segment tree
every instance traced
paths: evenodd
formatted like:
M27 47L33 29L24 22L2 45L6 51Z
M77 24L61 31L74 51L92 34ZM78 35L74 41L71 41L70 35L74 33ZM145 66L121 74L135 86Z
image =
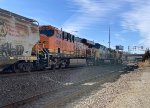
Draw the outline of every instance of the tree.
M150 57L150 53L149 48L145 53L143 57L143 61L148 60Z

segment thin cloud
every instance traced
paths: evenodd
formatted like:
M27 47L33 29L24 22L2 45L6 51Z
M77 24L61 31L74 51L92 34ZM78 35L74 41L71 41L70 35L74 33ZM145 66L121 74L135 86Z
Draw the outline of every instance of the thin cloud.
M128 41L120 34L116 33L115 35L115 39L119 40L117 41L122 41L123 42Z
M72 5L77 8L71 8L71 9L74 13L74 15L69 18L63 25L63 27L66 31L70 31L70 32L75 30L78 31L85 29L87 29L91 26L90 25L102 22L103 18L104 20L105 18L108 14L114 10L115 10L121 5L117 4L117 1L115 2L101 1L100 3L100 0L67 0L70 5L69 4L70 8Z
M123 14L123 27L126 29L134 31L139 32L139 33L141 37L141 39L138 44L141 44L147 47L150 47L150 29L149 31L150 25L150 16L149 12L150 8L150 1L144 0L141 2L142 1L138 2L134 2L133 9L132 11L127 12Z
M150 1L146 0L142 0L144 1L132 2L133 9L130 11L123 14L123 22L122 24L124 28L129 30L139 32L141 39L140 39L138 44L143 45L147 47L150 47L150 30L149 32L150 24L150 16L149 12L150 8Z

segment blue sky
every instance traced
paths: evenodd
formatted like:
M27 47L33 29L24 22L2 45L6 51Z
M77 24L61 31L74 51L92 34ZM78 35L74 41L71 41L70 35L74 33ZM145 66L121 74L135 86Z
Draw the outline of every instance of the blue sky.
M77 36L89 39L104 45L108 47L108 30L110 24L111 30L111 47L114 48L116 44L117 45L123 45L127 51L127 46L138 46L143 45L146 47L150 47L150 16L149 12L150 8L150 0L142 0L144 1L138 0L0 0L0 8L2 8L19 14L30 18L36 19L42 25L46 24L49 25L49 24L57 27L67 31L77 35ZM77 32L72 32L74 31L79 31Z

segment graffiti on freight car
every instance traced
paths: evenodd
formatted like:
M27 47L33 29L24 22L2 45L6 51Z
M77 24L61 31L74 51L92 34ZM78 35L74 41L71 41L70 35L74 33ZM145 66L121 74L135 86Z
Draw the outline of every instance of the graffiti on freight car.
M0 20L0 37L5 37L7 34L7 30L6 26L4 22Z
M1 54L0 55L5 57L9 56L22 55L24 51L24 46L20 45L11 46L13 45L10 43L6 43L1 45L0 46L0 52Z

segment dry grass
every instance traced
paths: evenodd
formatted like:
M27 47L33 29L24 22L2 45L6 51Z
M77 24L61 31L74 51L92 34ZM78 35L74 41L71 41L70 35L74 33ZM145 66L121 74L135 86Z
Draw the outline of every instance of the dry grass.
M150 64L148 60L144 61L146 62L138 62L138 66L141 68L149 66Z

